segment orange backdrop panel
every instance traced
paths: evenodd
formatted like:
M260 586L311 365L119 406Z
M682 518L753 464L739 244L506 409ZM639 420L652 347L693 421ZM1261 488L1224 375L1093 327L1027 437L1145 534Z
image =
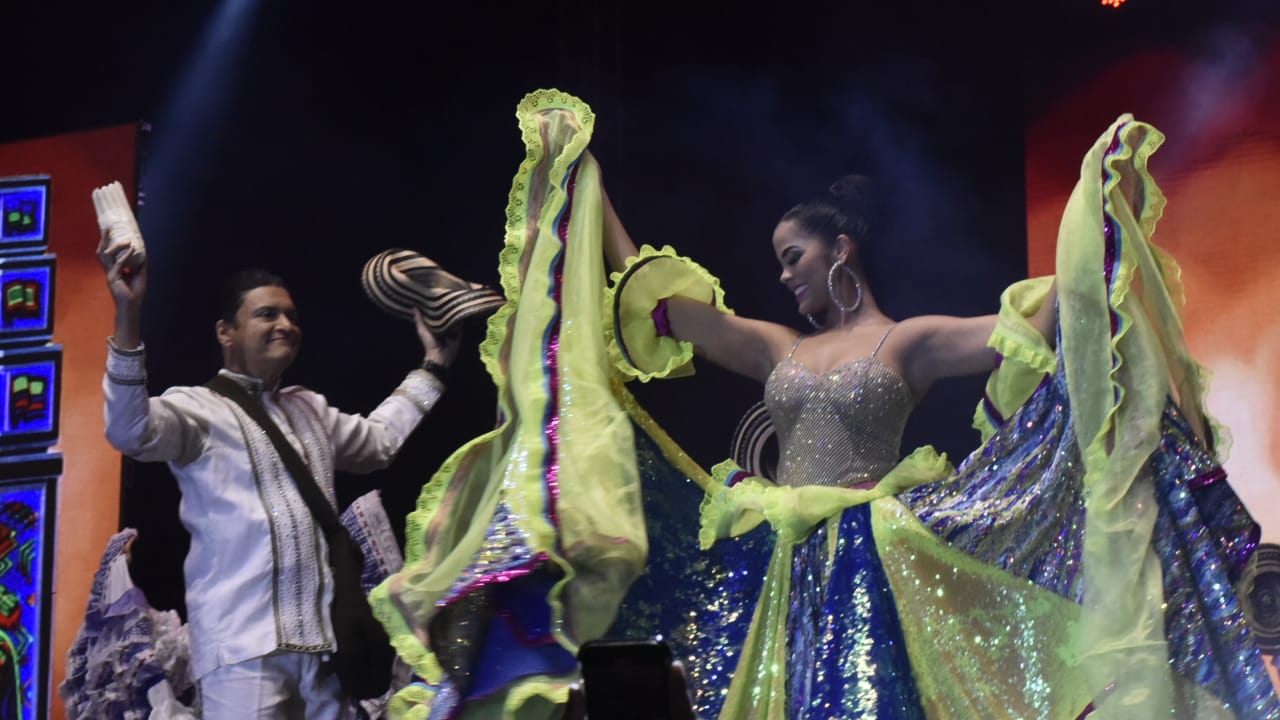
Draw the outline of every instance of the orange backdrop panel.
M1211 371L1209 407L1230 430L1234 440L1226 465L1233 486L1263 527L1263 541L1280 542L1280 338L1280 83L1269 80L1280 75L1280 43L1263 49L1242 44L1233 51L1216 55L1212 61L1192 59L1170 50L1134 54L1065 93L1049 111L1030 120L1027 138L1028 251L1031 274L1051 274L1059 216L1079 172L1079 160L1094 138L1118 115L1127 111L1163 130L1167 145L1152 159L1151 169L1170 201L1154 240L1173 254L1182 267L1188 302L1184 317L1191 351Z
M105 340L113 325L113 306L94 252L99 235L90 196L91 188L119 178L132 198L136 180L137 128L134 124L0 145L0 176L43 174L52 176L52 199L49 216L49 251L57 255L54 342L63 345L62 403L58 449L64 456L64 474L59 483L55 555L52 642L48 656L52 664L51 680L54 688L65 678L65 654L82 620L91 584L107 539L118 530L121 458L104 440L101 382L106 352ZM52 689L51 717L65 718L63 704Z

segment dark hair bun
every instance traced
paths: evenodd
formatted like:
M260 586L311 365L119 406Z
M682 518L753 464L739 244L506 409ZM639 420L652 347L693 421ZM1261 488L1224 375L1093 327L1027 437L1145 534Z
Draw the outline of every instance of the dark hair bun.
M851 174L842 177L832 183L828 189L830 199L853 225L852 229L859 239L866 240L879 228L879 209L874 184L870 177L859 174Z
M847 199L854 199L864 201L869 201L874 192L874 184L870 178L864 175L856 174L852 174L841 177L831 184L828 191L833 198L839 201Z
M826 192L794 206L783 215L781 221L794 221L807 232L822 239L830 246L840 234L847 234L861 244L871 242L872 233L878 231L878 204L874 199L873 184L869 177L861 175L846 175L830 185Z

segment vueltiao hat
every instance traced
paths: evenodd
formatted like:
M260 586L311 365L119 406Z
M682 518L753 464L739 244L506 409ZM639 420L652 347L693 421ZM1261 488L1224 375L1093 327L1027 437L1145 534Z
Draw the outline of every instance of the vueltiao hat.
M734 432L731 448L731 459L740 467L753 475L775 480L779 451L775 429L764 402L758 402L749 409L740 420Z
M411 320L415 306L420 310L427 325L433 332L445 332L465 318L493 312L505 303L505 296L486 285L468 282L448 272L431 259L414 251L402 249L391 249L376 255L365 264L361 278L363 289L373 303L388 313Z
M1242 605L1243 613L1258 647L1264 654L1273 655L1280 652L1280 546L1273 543L1259 543L1243 574L1241 585L1245 590Z

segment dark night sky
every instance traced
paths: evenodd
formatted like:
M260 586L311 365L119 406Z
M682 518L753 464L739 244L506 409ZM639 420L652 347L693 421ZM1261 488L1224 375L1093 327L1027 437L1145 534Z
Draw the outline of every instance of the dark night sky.
M723 278L730 303L740 314L802 325L780 285L768 241L780 212L843 174L857 170L877 177L890 200L893 233L882 249L893 270L872 283L892 314L992 312L1002 287L1025 274L1022 129L1029 114L1124 42L1196 32L1206 4L1132 0L1117 12L1089 0L773 4L632 2L474 3L301 2L294 0L153 0L148 2L32 3L0 14L5 64L30 73L23 106L0 104L0 142L142 119L154 128L143 140L141 220L152 260L145 327L152 390L202 382L217 369L212 296L229 270L264 265L287 277L302 313L307 347L286 380L311 386L350 411L368 411L421 356L412 328L378 313L359 290L358 271L368 257L388 247L416 248L467 278L493 283L510 178L522 156L513 110L525 92L551 85L591 102L598 116L593 148L619 210L637 241L675 245ZM349 500L368 487L381 486L393 518L403 518L423 482L447 453L492 423L494 393L474 351L482 330L474 326L446 398L413 438L394 468L365 481L341 478L339 494ZM761 394L753 384L704 367L697 378L637 389L661 422L707 466L725 456L736 418ZM178 606L181 584L175 489L162 467L128 467L122 521L143 530L134 570L156 607ZM968 425L980 380L940 386L917 414L905 446L935 442L957 455L977 442ZM231 17L224 35L211 29L219 15Z

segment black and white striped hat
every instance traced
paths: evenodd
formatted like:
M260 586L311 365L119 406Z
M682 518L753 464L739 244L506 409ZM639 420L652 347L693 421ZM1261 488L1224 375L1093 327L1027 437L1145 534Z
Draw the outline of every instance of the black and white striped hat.
M1244 614L1258 647L1263 654L1274 655L1280 652L1280 546L1273 543L1261 543L1257 547L1243 575L1242 584L1245 592L1242 603Z
M446 271L431 259L411 250L391 249L374 256L364 266L361 278L363 288L370 299L383 310L403 318L412 319L415 306L420 310L427 325L433 332L445 332L465 318L493 312L505 303L504 295L489 287L465 281Z
M731 447L731 459L739 466L751 474L775 480L779 451L776 433L764 402L758 402L748 410L740 420L734 432Z

